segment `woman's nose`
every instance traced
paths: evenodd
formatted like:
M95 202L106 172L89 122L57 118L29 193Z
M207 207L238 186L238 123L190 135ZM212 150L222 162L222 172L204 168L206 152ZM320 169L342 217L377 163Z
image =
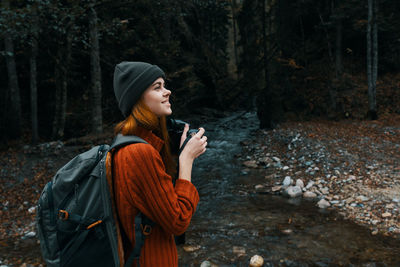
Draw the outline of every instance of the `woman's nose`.
M164 87L165 91L164 95L167 96L171 95L171 91L166 88L165 89Z

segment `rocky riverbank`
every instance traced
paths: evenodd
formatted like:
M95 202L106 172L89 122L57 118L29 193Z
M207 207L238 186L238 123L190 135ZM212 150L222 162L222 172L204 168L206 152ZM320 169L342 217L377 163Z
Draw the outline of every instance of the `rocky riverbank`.
M253 138L242 142L243 152L239 159L243 162L244 172L257 169L265 175L265 182L258 184L254 184L252 190L262 193L282 194L291 197L301 197L311 199L322 209L334 209L345 218L368 227L373 235L380 233L400 238L400 116L394 116L389 119L378 121L343 121L339 122L319 121L297 123L286 123L272 131L260 130L255 132Z

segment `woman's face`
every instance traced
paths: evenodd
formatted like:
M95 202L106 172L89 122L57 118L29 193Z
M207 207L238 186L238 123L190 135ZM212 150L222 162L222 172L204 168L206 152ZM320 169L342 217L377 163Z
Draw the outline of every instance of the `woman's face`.
M164 116L171 115L172 113L171 105L169 101L169 96L171 95L171 91L165 88L165 84L164 79L160 77L156 80L144 91L143 96L144 102L150 109L154 113L159 117Z

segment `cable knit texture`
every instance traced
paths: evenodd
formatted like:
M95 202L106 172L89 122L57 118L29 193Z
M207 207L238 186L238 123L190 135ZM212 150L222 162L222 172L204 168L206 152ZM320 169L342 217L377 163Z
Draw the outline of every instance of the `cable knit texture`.
M165 171L165 167L159 152L163 145L163 141L151 132L141 128L138 135L150 144L133 144L122 148L115 153L113 162L114 166L113 170L115 199L118 213L122 227L131 244L124 244L125 258L129 257L134 241L134 218L140 210L143 214L156 223L150 236L145 239L145 243L141 251L140 266L178 266L178 259L174 236L184 233L189 225L199 200L198 192L192 183L178 178L174 188L171 177Z

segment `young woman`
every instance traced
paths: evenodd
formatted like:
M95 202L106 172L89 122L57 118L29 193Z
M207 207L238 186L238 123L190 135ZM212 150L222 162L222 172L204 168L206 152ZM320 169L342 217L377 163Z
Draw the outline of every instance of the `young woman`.
M191 182L192 167L194 160L206 151L207 139L202 128L191 138L182 151L179 157L179 169L178 178L174 186L172 180L176 173L176 166L171 156L165 117L172 114L171 105L169 99L172 92L165 87L164 72L157 66L141 62L122 62L116 66L114 76L114 90L120 109L126 118L115 127L116 134L139 136L149 144L139 143L125 146L114 153L111 167L111 159L107 161L108 171L112 169L112 173L116 207L121 227L124 236L122 257L126 261L135 243L134 218L140 212L156 224L152 227L150 235L146 238L140 254L140 266L178 266L177 251L173 235L181 235L187 228L195 211L199 198L197 190ZM186 125L181 138L181 146L186 137L190 126Z

